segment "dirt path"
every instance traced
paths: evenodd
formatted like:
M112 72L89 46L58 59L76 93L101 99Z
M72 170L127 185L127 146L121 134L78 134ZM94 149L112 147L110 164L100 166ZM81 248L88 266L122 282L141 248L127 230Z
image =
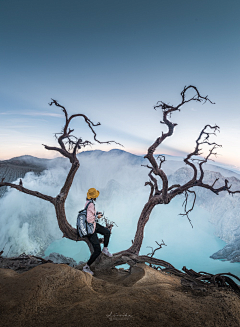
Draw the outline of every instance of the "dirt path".
M240 299L232 292L212 288L204 292L190 289L181 285L180 278L167 275L144 264L137 264L131 273L115 269L107 275L97 274L93 276L65 265L49 264L41 265L21 274L9 269L0 269L0 327L37 326L101 326L155 326L159 327L198 326L234 327L240 326Z

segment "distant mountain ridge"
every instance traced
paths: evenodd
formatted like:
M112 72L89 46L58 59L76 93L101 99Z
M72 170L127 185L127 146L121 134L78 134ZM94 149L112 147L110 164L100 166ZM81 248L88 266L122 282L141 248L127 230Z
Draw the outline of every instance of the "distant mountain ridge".
M29 155L25 155L16 157L6 160L0 160L0 181L3 177L5 182L13 182L19 178L23 178L29 172L33 172L38 175L43 171L57 165L61 162L62 163L68 164L68 160L63 157L59 157L52 159L39 158ZM122 157L130 163L134 165L138 165L146 164L146 159L142 156L136 155L123 150L117 149L113 149L109 151L95 150L83 151L77 155L81 162L82 157L87 157L91 156L92 159L102 158L106 157L107 160L111 160L111 157L117 157L116 156ZM176 157L169 155L165 155L166 159L166 162L164 162L162 167L167 175L174 173L178 169L186 166L181 157ZM230 169L220 166L211 164L205 164L204 169L221 173L223 176L228 177L232 176L240 179L240 170L239 174L235 172ZM0 197L2 197L6 191L6 187L0 187ZM170 162L171 166L167 164Z
M0 180L4 179L5 182L12 182L18 179L19 178L24 178L25 174L29 172L33 172L36 174L40 174L43 170L47 168L47 164L46 163L48 159L41 159L30 156L20 156L22 157L17 157L7 160L0 161ZM8 187L1 187L0 190L0 197L2 197L6 191Z

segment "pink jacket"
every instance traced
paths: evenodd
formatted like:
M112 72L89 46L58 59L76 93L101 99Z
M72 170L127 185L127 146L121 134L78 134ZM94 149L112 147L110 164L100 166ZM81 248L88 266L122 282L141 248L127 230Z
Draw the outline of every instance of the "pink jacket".
M94 225L94 232L96 228L95 216L96 218L96 212L95 207L93 203L90 203L87 210L87 222L89 223L93 223ZM85 205L86 208L86 204L87 205L89 201L87 199L87 201Z

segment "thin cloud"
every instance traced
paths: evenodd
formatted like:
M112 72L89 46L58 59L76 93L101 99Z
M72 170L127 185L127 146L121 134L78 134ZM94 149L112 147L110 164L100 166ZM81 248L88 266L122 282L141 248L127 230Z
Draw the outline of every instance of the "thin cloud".
M26 128L30 128L35 127L36 129L36 126L32 125L22 125L18 124L18 125L5 126L5 129L11 129Z
M40 112L32 112L28 113L22 113L22 115L37 116L46 116L57 117L62 118L63 116L62 114L52 113L48 113L44 112L46 113Z
M62 118L63 116L64 115L60 114L49 112L51 113L45 112L3 112L1 113L0 114L1 115L17 115L34 116L46 116Z

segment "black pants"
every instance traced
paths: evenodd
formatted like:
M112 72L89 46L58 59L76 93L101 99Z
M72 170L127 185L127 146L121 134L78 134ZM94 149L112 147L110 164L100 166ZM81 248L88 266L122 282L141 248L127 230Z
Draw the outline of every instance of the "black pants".
M97 234L98 233L102 235L104 235L104 247L107 247L109 242L110 234L110 230L97 223L96 224L96 228L93 234L87 236L92 245L93 245L94 251L91 255L91 256L87 263L90 266L96 259L100 254L101 253L101 249L99 240Z

